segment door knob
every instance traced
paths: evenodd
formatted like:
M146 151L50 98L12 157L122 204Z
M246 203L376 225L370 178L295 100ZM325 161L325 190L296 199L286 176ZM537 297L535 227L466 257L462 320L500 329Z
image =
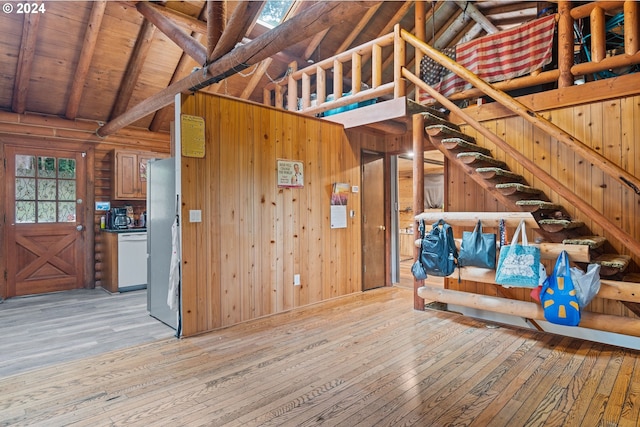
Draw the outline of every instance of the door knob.
M82 231L83 229L83 225L77 225L76 227L77 231Z
M384 231L386 230L386 227L384 225L380 225L379 227L378 225L379 230Z

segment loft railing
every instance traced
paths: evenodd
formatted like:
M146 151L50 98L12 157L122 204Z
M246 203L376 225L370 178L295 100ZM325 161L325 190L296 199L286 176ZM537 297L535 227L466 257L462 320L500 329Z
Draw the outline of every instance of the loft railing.
M379 98L398 98L407 95L407 82L402 76L402 69L408 64L414 64L416 70L415 74L419 75L419 64L423 53L417 49L414 58L407 58L406 49L407 38L397 26L394 32L381 37L300 70L292 63L288 75L282 81L268 84L263 91L263 104L311 115L317 115L326 111ZM534 72L529 75L492 84L495 88L504 91L527 88L556 81L559 88L574 85L577 76L590 75L640 64L640 32L639 23L640 3L634 0L620 1L598 1L571 8L571 2L559 2L558 19L558 69ZM607 49L607 13L624 12L622 41L624 46L623 51ZM587 62L574 63L574 53L575 42L574 23L587 17L591 27L585 29L589 55ZM448 99L456 101L475 98L485 95L481 90L474 88L450 95ZM383 71L389 61L393 61L393 74L385 78ZM327 76L332 77L333 89L327 93ZM347 92L343 91L345 80L350 88ZM345 69L349 70L350 80L345 73ZM367 71L370 77L362 78Z
M263 91L264 104L312 115L359 102L394 94L396 76L390 81L383 81L383 49L390 48L397 50L395 46L400 40L391 33L300 70L295 70L295 62L290 65L288 77L279 82L269 84ZM350 66L351 74L350 90L346 95L343 90L344 82L344 66ZM362 63L369 63L371 79L367 82L362 81ZM331 93L327 94L327 75L332 75L333 89ZM312 80L315 80L315 91L312 96ZM286 107L284 104L286 91Z

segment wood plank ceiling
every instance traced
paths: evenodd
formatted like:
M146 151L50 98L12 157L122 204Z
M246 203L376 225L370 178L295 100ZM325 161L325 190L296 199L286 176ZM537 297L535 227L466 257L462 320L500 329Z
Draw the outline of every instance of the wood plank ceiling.
M264 3L259 1L243 2L217 1L209 14L206 1L184 1L148 2L99 0L95 1L62 1L44 2L40 13L18 13L18 3L10 3L15 10L0 14L0 26L5 34L0 41L0 109L17 113L33 113L106 123L192 73L209 55L218 58L236 47L236 40L245 45L270 30L256 21ZM396 23L409 30L414 31L415 2L410 1L365 2L366 9L345 14L340 22L202 90L258 102L262 102L262 88L271 81L282 79L293 61L301 68L390 32ZM454 1L425 1L425 22L428 43L443 48L530 20L548 3L502 0L474 2ZM154 131L168 132L174 109L170 105L131 124ZM286 19L305 13L318 2L300 1L295 3ZM207 19L211 20L212 31L207 32ZM391 73L391 59L385 72Z

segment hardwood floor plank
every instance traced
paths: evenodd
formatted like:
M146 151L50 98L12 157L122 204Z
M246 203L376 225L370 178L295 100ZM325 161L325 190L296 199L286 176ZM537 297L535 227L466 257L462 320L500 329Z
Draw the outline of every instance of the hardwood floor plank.
M493 325L453 313L434 310L414 311L412 290L385 288L345 297L185 339L166 338L59 363L0 378L0 425L149 426L347 426L508 426L541 425L570 427L603 424L638 425L640 382L640 352L576 339L506 326ZM69 326L55 320L56 328L72 335L78 319L68 315ZM23 339L17 332L11 337Z

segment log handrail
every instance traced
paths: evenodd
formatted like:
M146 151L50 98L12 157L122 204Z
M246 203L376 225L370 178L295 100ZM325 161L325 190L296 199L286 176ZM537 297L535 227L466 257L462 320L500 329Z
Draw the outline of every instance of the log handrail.
M405 68L403 72L403 76L419 86L437 100L446 108L454 112L471 126L528 170L562 197L567 200L580 210L600 224L613 236L632 252L640 254L640 243L607 217L601 213L558 181L551 175L513 147L489 130L459 107L422 81ZM443 60L450 61L448 57L434 50L430 54L441 55ZM502 93L498 98L507 97L515 101L507 95ZM495 93L499 91L493 89ZM484 86L488 84L483 82Z

